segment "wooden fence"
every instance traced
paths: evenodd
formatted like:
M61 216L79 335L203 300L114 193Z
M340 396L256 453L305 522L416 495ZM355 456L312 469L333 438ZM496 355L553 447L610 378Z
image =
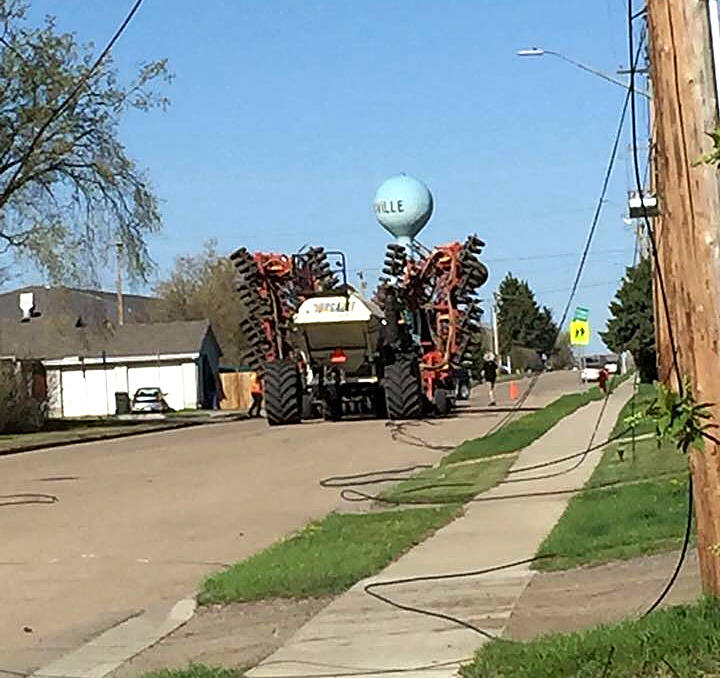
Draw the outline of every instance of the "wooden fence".
M220 403L221 410L248 410L252 401L250 393L250 382L253 372L230 372L228 373L221 373L220 377L224 396Z

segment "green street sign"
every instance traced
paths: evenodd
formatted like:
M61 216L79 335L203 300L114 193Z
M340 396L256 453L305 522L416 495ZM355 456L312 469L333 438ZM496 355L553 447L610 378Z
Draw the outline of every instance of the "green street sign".
M587 321L589 317L589 309L582 307L578 306L575 310L574 317L573 315L573 320Z

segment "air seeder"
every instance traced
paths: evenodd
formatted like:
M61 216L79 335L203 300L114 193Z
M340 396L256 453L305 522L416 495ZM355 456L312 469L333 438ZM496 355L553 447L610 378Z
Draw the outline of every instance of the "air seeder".
M243 247L230 256L237 269L237 291L249 314L242 327L250 346L245 362L262 373L267 420L270 425L291 424L319 416L335 421L352 413L399 419L414 419L430 414L446 415L454 404L457 388L454 372L477 342L481 312L473 298L477 288L487 281L487 270L478 258L484 244L477 236L429 249L405 238L388 246L383 279L373 300L365 299L348 284L345 255L315 247L298 254L250 253ZM411 214L412 196L395 199L390 214ZM426 213L417 233L430 216Z

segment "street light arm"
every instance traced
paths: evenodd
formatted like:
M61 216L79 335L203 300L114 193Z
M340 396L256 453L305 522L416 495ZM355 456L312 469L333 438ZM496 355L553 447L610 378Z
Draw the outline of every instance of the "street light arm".
M615 84L627 89L629 88L627 84L622 81L602 72L566 56L558 52L550 50L544 50L544 54L549 54L557 57L585 71L595 75Z
M516 53L521 56L541 56L546 54L554 56L583 70L614 84L622 87L626 90L630 88L628 84L612 76L566 56L564 54L551 50L536 48L531 49L520 50ZM651 95L646 91L635 88L636 93L651 99Z

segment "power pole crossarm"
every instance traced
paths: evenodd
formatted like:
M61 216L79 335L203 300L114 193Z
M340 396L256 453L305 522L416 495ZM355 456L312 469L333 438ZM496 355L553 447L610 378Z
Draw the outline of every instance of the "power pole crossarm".
M672 380L673 358L666 308L677 349L679 372L688 377L698 402L711 402L714 422L720 424L720 381L717 377L720 340L720 246L719 238L720 212L719 177L713 166L697 162L713 148L707 133L715 129L717 122L717 105L707 0L649 0L647 5L656 136L655 163L662 215L654 220L658 255L656 282L656 320L661 378L666 382ZM693 477L701 576L705 592L720 596L720 449L713 443L707 442L704 450L691 453L690 466ZM668 304L663 302L658 275L662 276Z

